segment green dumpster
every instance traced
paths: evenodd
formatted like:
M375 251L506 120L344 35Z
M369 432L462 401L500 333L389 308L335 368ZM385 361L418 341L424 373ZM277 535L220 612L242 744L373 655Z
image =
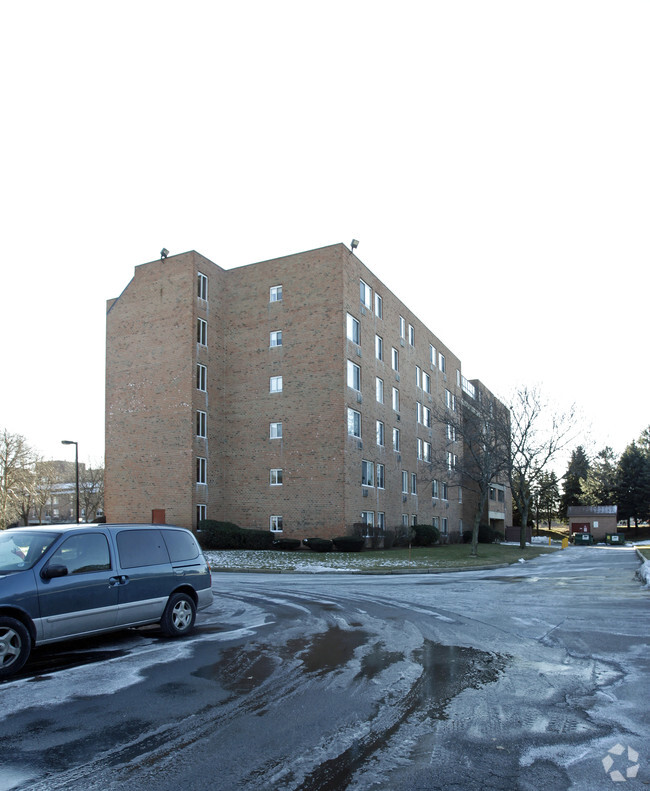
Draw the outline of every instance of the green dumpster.
M605 540L607 544L613 545L618 544L622 545L625 544L625 535L623 534L613 533L615 534L606 534Z
M593 542L592 535L589 533L574 533L574 543L577 545L592 544Z

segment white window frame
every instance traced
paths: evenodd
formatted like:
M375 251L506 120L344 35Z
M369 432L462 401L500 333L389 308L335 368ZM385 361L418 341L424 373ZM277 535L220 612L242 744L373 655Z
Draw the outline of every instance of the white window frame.
M199 485L207 485L207 459L204 457L196 457L196 483Z
M378 489L385 489L385 465L377 462L376 467L376 485Z
M283 486L283 472L282 468L271 468L269 474L269 486Z
M280 284L275 286L270 287L269 296L269 300L271 303L275 302L279 302L283 300L283 286Z
M402 494L408 494L408 471L404 470L402 470Z
M198 271L197 284L197 295L200 300L207 302L208 298L208 279L206 275Z
M399 352L395 347L391 347L391 364L392 368L395 372L399 372Z
M446 373L446 363L445 356L441 353L439 353L438 356L439 367L442 373Z
M360 280L360 301L363 306L372 311L372 290L370 286L361 279Z
M422 374L423 379L422 382L422 388L427 394L431 395L431 378L429 374L423 371Z
M282 330L278 331L270 331L270 339L269 344L271 348L282 347Z
M416 376L415 377L416 387L420 388L421 386L422 376L422 372L420 366L416 365L415 368L415 372Z
M440 484L440 499L444 501L448 501L448 486L447 482L441 481Z
M416 455L418 460L423 460L423 440L420 438L416 438Z
M381 447L384 447L385 443L385 427L384 422L376 419L376 444Z
M347 360L347 386L358 392L361 392L361 367L349 360Z
M439 499L439 481L435 479L433 480L432 481L432 499Z
M448 535L448 518L446 517L442 517L441 520L441 531L440 531L442 535Z
M271 422L269 430L269 439L282 439L282 422Z
M411 495L417 495L417 474L415 473L411 473L411 492L410 490Z
M399 335L402 340L406 340L406 323L405 319L401 316L399 316Z
M271 515L269 518L269 527L271 532L277 533L283 531L283 520L282 515Z
M346 338L355 344L360 345L360 321L347 312L346 317Z
M401 448L400 439L400 431L397 427L393 427L392 434L392 438L393 450L399 453Z
M432 443L425 441L423 451L423 460L428 463L432 463Z
M434 346L430 344L429 348L430 354L430 364L435 367L436 365L436 350Z
M408 326L409 334L409 345L414 347L415 343L415 330L413 325L409 324Z
M269 393L279 393L283 391L283 378L280 374L280 376L274 376L270 377L269 384Z
M383 361L383 338L376 334L375 337L375 351L376 359Z
M207 392L207 366L197 362L197 390L203 392Z
M375 306L375 314L379 319L383 319L383 299L379 294L375 292L375 298L374 302Z
M423 423L426 427L430 428L432 427L431 414L431 409L423 404Z
M362 459L362 486L370 487L374 487L374 462L368 460Z
M399 389L393 386L392 391L392 402L393 410L399 413L400 409L399 408L400 405L399 400Z
M380 377L376 377L376 389L375 387L376 395L376 401L379 403L384 404L384 381Z
M207 438L207 412L201 410L197 410L196 415L196 436L200 438Z
M200 521L204 521L207 517L207 506L204 504L197 504L196 508L197 526Z
M361 413L353 409L348 407L347 414L347 430L349 435L361 439Z
M197 318L197 343L202 346L207 347L207 333L208 325L206 320L202 318Z

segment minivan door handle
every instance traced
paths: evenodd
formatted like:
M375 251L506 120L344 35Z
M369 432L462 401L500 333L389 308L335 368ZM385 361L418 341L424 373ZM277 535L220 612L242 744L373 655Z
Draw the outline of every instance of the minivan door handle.
M112 587L116 585L122 585L127 584L129 580L128 576L124 575L118 575L120 576L109 577L109 585Z

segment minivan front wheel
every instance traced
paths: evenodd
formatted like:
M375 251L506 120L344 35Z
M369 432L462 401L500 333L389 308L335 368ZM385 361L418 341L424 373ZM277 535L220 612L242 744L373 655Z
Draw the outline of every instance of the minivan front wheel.
M160 622L161 629L165 635L173 637L183 636L192 630L196 616L196 606L192 598L188 594L182 593L175 593L170 597Z
M31 651L31 638L28 630L21 621L3 615L0 619L0 678L6 677L19 671L25 664Z

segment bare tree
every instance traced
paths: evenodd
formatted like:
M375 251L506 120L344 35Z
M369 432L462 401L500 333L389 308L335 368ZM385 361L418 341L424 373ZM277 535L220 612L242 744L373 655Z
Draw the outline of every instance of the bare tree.
M96 520L98 510L103 510L104 498L104 469L102 465L97 467L84 467L80 482L80 501L85 514L85 519L87 523Z
M439 469L445 469L447 476L453 476L464 491L471 494L475 505L472 526L471 556L477 556L479 528L488 502L491 486L506 479L509 468L509 410L486 389L479 382L475 382L474 396L465 395L457 402L455 410L440 408L434 410L434 420L445 425L445 433L448 443L438 446L434 452L434 465ZM460 442L461 453L455 454L450 448Z
M5 529L20 516L27 494L33 490L33 472L34 454L23 435L10 433L4 428L0 434L0 529Z
M531 504L534 496L544 497L547 488L558 481L548 475L551 465L575 438L576 431L575 420L576 414L573 406L565 413L551 407L536 388L522 387L515 392L510 404L511 429L509 479L512 495L521 516L520 547L526 547L526 529Z

